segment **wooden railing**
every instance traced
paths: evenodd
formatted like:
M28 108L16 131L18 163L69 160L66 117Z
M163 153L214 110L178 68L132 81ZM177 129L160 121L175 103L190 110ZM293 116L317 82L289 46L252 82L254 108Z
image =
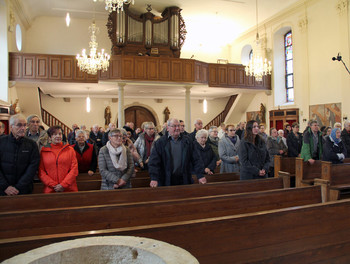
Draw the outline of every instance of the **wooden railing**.
M228 113L232 106L238 95L232 95L229 99L226 105L224 110L221 112L212 120L203 128L207 130L212 126L220 126L221 123L224 122L225 119Z
M50 127L53 126L58 125L62 127L63 131L67 138L68 134L73 130L71 128L62 122L57 118L44 109L42 108L41 107L42 122L46 124L46 125Z

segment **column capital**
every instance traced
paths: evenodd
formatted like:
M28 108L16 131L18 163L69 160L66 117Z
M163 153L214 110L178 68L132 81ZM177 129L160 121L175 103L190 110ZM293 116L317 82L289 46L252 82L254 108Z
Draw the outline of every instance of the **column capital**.
M126 85L126 83L118 83L118 88L124 88Z
M187 90L185 91L188 91L194 86L190 85L186 85L183 87Z

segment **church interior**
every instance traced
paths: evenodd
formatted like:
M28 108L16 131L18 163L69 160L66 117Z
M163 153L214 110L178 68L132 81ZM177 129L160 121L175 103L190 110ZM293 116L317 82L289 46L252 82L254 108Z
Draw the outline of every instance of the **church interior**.
M110 112L109 121L122 128L126 122L133 122L137 128L145 121L152 121L159 130L169 117L184 120L188 132L194 131L194 120L200 118L205 128L223 123L232 124L254 120L265 125L267 132L271 128L284 129L285 124L299 122L301 132L306 128L310 119L316 119L321 126L333 126L337 122L342 124L350 118L350 84L350 9L349 0L135 0L118 11L109 12L104 0L0 0L0 118L9 133L9 117L16 113L40 116L46 129L57 123L64 127L67 135L74 123L90 128L95 124L107 128L106 109ZM0 220L7 225L13 221L12 233L0 229L0 261L34 248L75 238L84 238L94 235L106 236L117 235L148 237L179 246L193 254L200 263L349 263L350 227L346 220L350 217L350 201L336 201L340 191L330 191L332 170L337 168L322 166L327 182L320 180L314 187L296 181L297 188L289 188L286 196L282 189L290 186L289 176L309 170L301 161L276 159L275 176L281 170L287 173L259 184L251 185L215 182L197 190L191 186L181 186L176 192L165 188L159 192L141 193L136 197L126 191L117 198L107 191L94 194L95 204L88 204L85 194L75 194L75 202L66 194L60 196L60 208L52 211L50 217L60 223L77 217L72 226L57 227L59 235L48 233L40 226L48 213L41 210L53 207L58 196L53 195L40 205L38 200L12 198L11 204L18 210L12 212L8 200L0 199ZM83 70L79 65L81 56L90 52L98 44L97 49L108 61L96 72ZM30 222L34 229L21 231L18 219ZM162 202L164 218L152 219L161 210L150 201ZM118 219L118 209L128 212L138 224L127 218ZM225 204L236 204L241 202L247 203L247 208L225 208ZM105 219L112 217L108 224L94 219L93 214ZM78 230L77 226L86 219L92 222ZM29 211L21 216L21 210L37 210L31 216ZM90 210L80 211L78 206L91 206ZM266 200L266 204L254 205L257 200ZM208 201L198 198L211 195ZM121 203L134 203L122 208ZM28 237L15 240L21 234ZM191 213L196 214L196 219L190 217ZM196 235L185 238L191 232ZM171 199L180 199L170 204ZM135 186L140 183L134 178ZM103 211L96 208L103 205Z

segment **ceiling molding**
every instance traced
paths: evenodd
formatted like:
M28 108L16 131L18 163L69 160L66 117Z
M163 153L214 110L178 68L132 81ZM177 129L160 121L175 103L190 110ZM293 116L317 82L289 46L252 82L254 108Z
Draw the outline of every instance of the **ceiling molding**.
M21 22L25 29L27 30L30 28L32 21L32 19L28 11L25 10L28 10L24 7L23 2L22 0L11 0L11 4Z

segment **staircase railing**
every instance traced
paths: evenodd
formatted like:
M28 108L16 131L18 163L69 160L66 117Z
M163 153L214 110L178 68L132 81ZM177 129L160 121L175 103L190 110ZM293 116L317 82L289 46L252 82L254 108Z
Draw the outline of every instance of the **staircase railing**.
M58 125L62 127L63 133L64 134L68 137L68 135L72 130L71 128L62 122L57 118L47 111L48 110L43 109L41 101L41 92L42 92L39 87L38 89L39 97L41 113L42 121L44 123L48 126L50 127L53 126Z
M225 119L228 113L236 99L238 95L232 95L229 99L226 105L224 110L221 112L205 126L204 129L208 130L211 126L220 126L221 123L224 122Z

